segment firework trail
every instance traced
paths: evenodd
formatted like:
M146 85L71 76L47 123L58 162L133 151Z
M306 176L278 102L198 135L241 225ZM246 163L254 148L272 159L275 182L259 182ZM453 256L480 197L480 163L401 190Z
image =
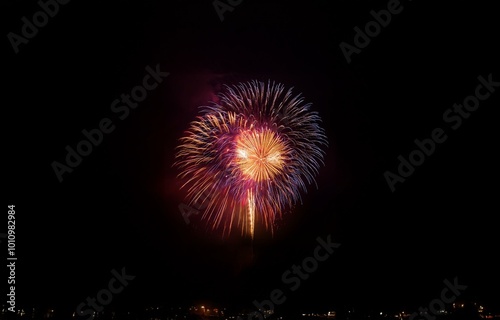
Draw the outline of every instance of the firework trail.
M187 195L191 202L202 202L206 207L202 219L207 220L213 229L223 227L223 233L228 233L236 226L253 237L256 223L261 223L272 232L275 219L279 218L297 202L301 200L301 192L307 192L306 185L315 183L314 177L323 161L324 152L322 148L328 145L324 130L319 125L321 120L317 112L310 111L311 103L305 103L301 94L292 96L292 89L285 90L284 86L270 81L266 84L262 82L253 81L232 86L225 86L225 91L219 95L220 101L209 106L203 106L197 120L193 121L177 149L175 166L182 170L178 177L186 182L181 186L188 189Z

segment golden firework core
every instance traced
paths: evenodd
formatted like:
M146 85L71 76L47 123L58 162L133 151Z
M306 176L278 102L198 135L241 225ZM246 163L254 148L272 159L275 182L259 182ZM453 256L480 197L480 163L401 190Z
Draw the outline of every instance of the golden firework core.
M236 157L235 161L244 175L256 181L268 180L272 179L281 172L285 163L283 155L287 152L285 145L274 131L268 129L264 129L259 131L255 130L246 131L239 134L236 140Z

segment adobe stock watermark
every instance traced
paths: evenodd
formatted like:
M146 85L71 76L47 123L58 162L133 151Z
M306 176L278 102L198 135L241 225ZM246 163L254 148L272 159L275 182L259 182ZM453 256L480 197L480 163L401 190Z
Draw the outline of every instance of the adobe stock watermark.
M389 0L387 6L387 10L382 9L377 12L373 10L370 11L370 15L375 19L366 23L363 30L356 26L354 28L355 34L353 40L353 45L346 42L341 42L339 46L348 64L351 63L351 56L354 54L360 54L362 49L366 48L370 44L371 40L378 36L382 30L390 24L393 15L396 15L402 12L404 7L400 4L400 0Z
M75 148L68 145L64 148L67 152L64 163L53 161L51 165L58 180L62 182L64 173L70 173L81 164L83 158L88 156L93 152L93 147L97 147L103 142L104 134L108 134L114 131L116 127L111 119L106 117L100 120L97 128L88 130L86 129L82 130L82 135L85 137L77 143ZM149 66L145 66L146 74L143 78L141 84L132 88L130 94L121 94L120 99L115 99L111 104L110 108L113 113L117 114L120 120L125 120L129 115L132 109L136 109L142 101L146 99L149 91L156 89L170 73L161 71L158 63L154 69Z
M78 316L87 316L86 320L91 320L95 317L95 312L99 312L103 311L105 306L109 305L113 299L113 295L120 293L129 285L129 281L133 280L135 276L127 274L124 266L119 274L114 268L111 272L113 276L108 283L108 287L97 292L96 297L87 297L85 302L80 303L77 307L76 312Z
M334 253L335 249L340 247L339 243L332 242L331 235L328 235L325 242L320 236L316 239L318 244L314 250L312 255L303 259L300 265L294 265L283 273L281 277L283 285L287 285L287 287L277 288L273 290L269 293L269 298L261 301L254 300L253 305L259 310L253 312L248 315L248 320L257 318L262 320L273 313L275 307L284 303L287 298L285 292L287 290L293 292L299 289L303 281L308 279L312 273L316 272L319 266L319 263L325 261ZM240 316L237 320L243 320Z
M212 4L221 22L223 22L225 18L224 17L225 12L229 11L230 12L234 11L235 8L243 2L243 0L214 0Z
M415 139L414 142L417 148L410 152L407 158L400 155L398 157L399 164L397 168L397 174L390 171L384 171L384 177L391 191L394 193L396 184L405 182L415 171L415 168L421 165L425 162L426 158L431 156L436 151L436 145L440 144L446 141L448 137L444 129L439 127L432 130L430 138L424 138L423 140ZM475 88L474 93L466 97L461 104L455 103L452 108L445 110L442 117L445 123L450 125L452 130L457 130L462 124L464 120L469 118L472 113L478 109L480 105L480 101L484 101L490 97L500 85L500 82L493 81L491 72L486 78L482 76L477 77L479 83Z
M409 320L435 320L436 316L440 315L445 312L446 305L453 303L457 297L461 295L461 292L465 290L468 286L459 284L457 277L455 277L452 284L447 278L443 281L446 286L441 292L440 297L432 300L427 307L419 307L418 312L415 312L410 315Z
M186 224L190 224L191 222L190 216L194 215L198 215L200 211L201 211L205 210L208 206L210 194L209 195L208 191L204 191L200 196L195 198L189 205L185 203L180 203L178 207L181 214Z
M33 14L31 20L24 16L20 19L23 23L21 28L21 32L22 36L13 32L8 32L7 37L16 55L19 51L19 46L22 44L28 44L29 40L35 37L39 33L39 29L44 27L49 23L49 18L53 18L59 13L60 5L64 5L70 2L70 0L39 0L37 3L41 9Z

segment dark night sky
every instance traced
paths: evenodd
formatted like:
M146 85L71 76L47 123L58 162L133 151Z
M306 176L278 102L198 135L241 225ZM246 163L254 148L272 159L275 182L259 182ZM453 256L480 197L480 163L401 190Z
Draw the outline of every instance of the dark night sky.
M448 4L440 6L424 1L402 2L404 8L348 65L339 47L341 41L353 44L354 26L363 27L371 18L368 12L385 8L388 1L315 1L291 3L284 1L244 1L220 21L210 1L152 1L70 2L15 55L4 36L4 151L4 204L16 204L18 247L18 302L23 305L47 305L71 309L104 287L111 277L110 270L124 267L137 278L112 303L116 307L202 302L226 305L249 306L254 299L264 300L274 288L289 288L280 281L283 272L312 254L318 236L330 235L342 245L296 292L288 294L283 309L349 305L370 308L415 307L426 304L441 293L444 278L457 278L468 286L466 297L492 305L499 300L500 278L493 259L498 259L498 226L493 216L498 210L497 110L500 92L495 93L454 132L442 119L443 112L474 92L478 76L493 73L493 79L500 82L497 15L491 4ZM173 149L200 106L210 100L220 83L254 79L279 81L303 94L321 115L330 143L316 189L311 185L303 203L287 216L273 238L259 233L253 247L254 259L250 259L251 246L237 235L225 241L204 232L201 224L186 225L177 207L184 200L173 167ZM396 170L400 153L406 157L415 147L413 140L428 138L435 127L444 127L449 138L392 194L382 173ZM110 117L117 128L59 184L50 163L64 160L66 144L74 147L83 138L81 130L95 128L104 117ZM124 121L109 109L112 101L141 82L148 64L171 73ZM2 8L2 33L20 32L22 16L30 16L39 9L35 1L3 1Z

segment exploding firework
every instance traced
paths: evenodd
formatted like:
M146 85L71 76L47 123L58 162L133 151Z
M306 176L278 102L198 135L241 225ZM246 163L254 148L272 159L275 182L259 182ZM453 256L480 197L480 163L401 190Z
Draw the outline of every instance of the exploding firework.
M324 152L322 148L328 144L325 133L319 124L321 120L317 112L310 111L311 103L305 103L301 94L292 96L292 89L285 90L283 84L268 83L254 81L232 86L225 86L224 92L219 95L220 101L201 108L201 114L191 124L177 149L175 165L182 171L178 177L186 181L182 187L187 189L187 196L191 202L202 202L206 208L202 217L215 229L222 227L224 234L236 226L253 237L256 223L261 223L269 230L273 230L274 222L301 199L301 192L307 192L306 186L315 182L314 178L323 160Z

